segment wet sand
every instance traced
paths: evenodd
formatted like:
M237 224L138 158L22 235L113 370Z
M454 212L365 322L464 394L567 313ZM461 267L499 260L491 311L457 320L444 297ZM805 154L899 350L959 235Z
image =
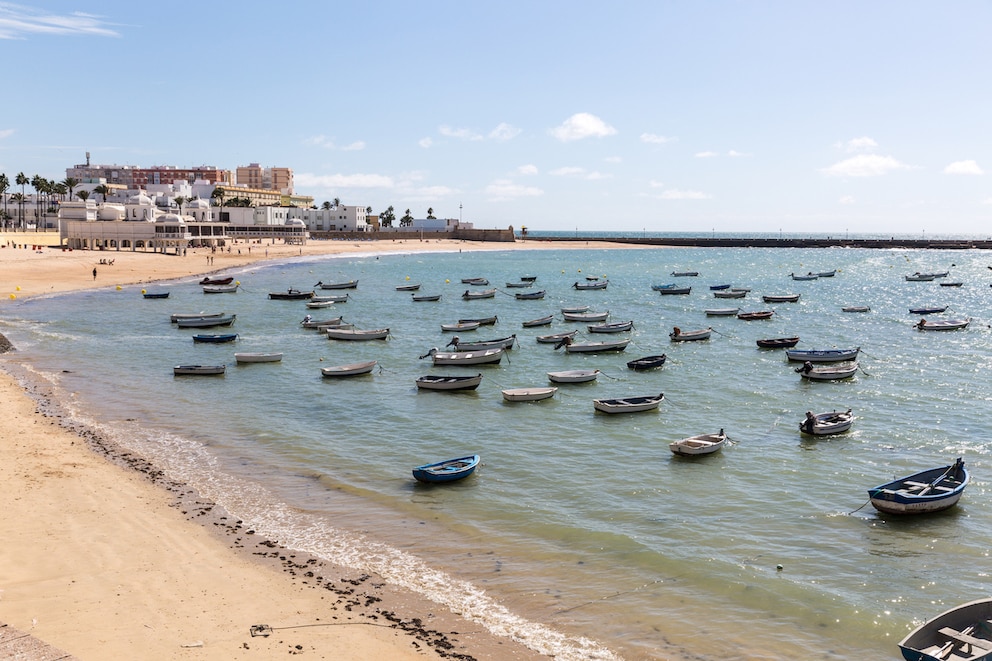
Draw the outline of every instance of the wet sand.
M330 565L256 535L184 485L171 480L152 465L91 432L66 424L45 405L50 399L42 386L23 384L6 372L0 372L0 397L5 417L0 429L0 522L6 541L0 548L0 620L82 659L255 659L298 654L317 659L534 659L547 658L405 590L388 585L381 578ZM67 251L31 245L57 244L57 235L0 233L0 316L14 299L57 292L139 283L213 273L259 261L338 253L577 248L547 242L503 245L444 240L366 241L312 241L307 246L259 245L235 244L230 252L188 251L186 257L111 251ZM611 244L587 244L589 248L616 248Z

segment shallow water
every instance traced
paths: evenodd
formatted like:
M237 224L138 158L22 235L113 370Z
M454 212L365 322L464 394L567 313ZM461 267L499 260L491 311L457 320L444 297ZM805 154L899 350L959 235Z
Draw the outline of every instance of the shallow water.
M980 252L720 249L659 249L426 254L315 259L234 272L243 288L236 294L203 295L195 279L146 287L171 291L169 300L144 300L137 286L12 302L0 327L20 350L6 358L55 383L73 418L97 425L127 446L146 454L269 537L344 564L376 571L542 651L566 658L694 658L899 658L895 643L917 622L987 591L985 563L992 538L992 515L986 510L989 439L989 255ZM958 507L942 515L902 520L879 517L868 507L866 490L899 475L950 462L961 455L972 471L972 482ZM615 336L585 335L585 325L556 320L551 327L524 329L520 323L580 303L611 312L610 321L635 320L631 346L622 354L565 354L533 337L575 328L590 342ZM451 340L439 324L496 314L500 324L459 335L466 341L517 335L519 343L499 366L435 368L417 357ZM849 382L810 383L800 379L781 351L756 349L756 338L800 335L800 348L862 347L861 371ZM170 312L222 311L237 313L236 344L192 344L193 329L176 329ZM473 478L443 487L417 485L409 473L414 465L477 452L484 463ZM554 399L530 403L503 402L502 388L547 385L546 371L601 368L598 382L562 385ZM342 315L359 328L391 328L388 342L335 342L298 326L307 311L318 318ZM348 303L310 311L299 301L268 301L267 292L359 279ZM806 410L851 409L858 415L852 433L816 440L800 437L796 428ZM769 322L704 316L703 309L738 305L712 296L708 286L727 283L754 289L740 304L744 310L776 309ZM593 413L592 398L661 393L667 397L658 412L616 416ZM918 332L908 307L947 303L950 315L975 318L964 332ZM735 441L720 453L695 459L673 457L668 442L722 428ZM424 373L469 374L485 374L479 390L465 393L418 392L413 381ZM319 367L377 359L382 371L350 379L323 379ZM544 301L517 301L503 284L529 274L549 293ZM486 276L499 291L494 299L463 301L461 278ZM224 377L173 377L172 365L227 363ZM906 273L948 270L961 289L904 280ZM281 363L235 365L234 351L283 351ZM633 373L624 362L658 352L669 355L663 370ZM670 343L671 327L715 329L707 342ZM396 285L423 282L421 293L442 293L439 303L415 303ZM570 286L590 274L610 279L606 291L576 291ZM673 282L694 287L690 296L660 296L650 285ZM800 303L766 305L760 294L802 293ZM803 282L788 274L836 269L837 277ZM870 305L870 313L841 313L846 305ZM671 278L675 270L699 270L697 278Z

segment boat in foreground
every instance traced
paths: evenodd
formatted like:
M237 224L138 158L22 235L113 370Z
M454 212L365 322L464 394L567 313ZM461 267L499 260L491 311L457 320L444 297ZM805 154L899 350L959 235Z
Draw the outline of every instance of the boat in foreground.
M930 619L912 631L898 644L905 661L989 661L992 657L992 630L988 625L992 618L992 599L986 598L959 605Z
M932 321L925 319L920 319L916 326L919 330L930 331L942 331L962 329L967 328L971 321L970 317L965 319L952 319Z
M601 399L592 400L595 410L605 413L612 414L643 412L657 409L664 398L663 393L658 395L627 397L623 398Z
M236 321L236 314L230 314L232 315L195 317L187 318L177 318L176 323L179 328L204 328L224 326L230 326Z
M283 352L242 352L234 354L237 362L243 363L281 362L283 356Z
M226 369L226 365L178 365L173 368L175 375L220 375L225 373Z
M201 334L193 335L193 339L194 343L225 343L232 342L238 338L238 334L234 333L235 334Z
M791 361L828 362L838 362L856 359L860 351L860 347L849 349L802 350L792 349L786 351L787 358Z
M472 376L427 375L417 378L416 383L418 389L443 390L455 391L458 390L474 390L480 385L482 378L482 373Z
M849 430L853 424L854 416L850 408L846 411L836 411L814 414L810 411L806 413L806 417L799 425L799 429L803 433L815 436L820 436L838 434Z
M943 511L955 505L959 500L969 481L970 477L962 459L958 458L954 464L930 469L900 478L868 490L871 503L878 511L889 514L919 514Z
M551 382L558 383L582 383L596 380L601 371L597 369L579 369L577 370L571 370L551 372L547 373L548 378Z
M557 391L558 387L533 387L529 388L524 388L506 389L502 390L503 398L508 401L518 402L523 401L537 401L551 398Z
M424 465L414 468L412 472L415 479L420 482L429 483L439 483L455 481L469 476L474 472L480 461L480 455L467 456Z
M669 448L674 454L686 456L708 454L718 451L726 444L727 436L722 428L718 433L697 435L679 440L670 444Z
M760 339L756 340L756 343L759 348L793 348L801 339L797 336L792 337Z
M362 362L324 368L321 368L321 372L324 377L338 377L362 375L370 373L377 364L377 360L371 360Z
M637 371L641 371L658 368L663 366L667 359L667 354L661 354L642 357L634 360L629 361L625 364L628 368Z

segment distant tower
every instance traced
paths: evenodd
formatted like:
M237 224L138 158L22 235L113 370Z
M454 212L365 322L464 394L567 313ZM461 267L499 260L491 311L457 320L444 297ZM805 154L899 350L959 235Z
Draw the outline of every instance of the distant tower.
M86 154L86 167L89 167L90 165L90 152L87 151Z

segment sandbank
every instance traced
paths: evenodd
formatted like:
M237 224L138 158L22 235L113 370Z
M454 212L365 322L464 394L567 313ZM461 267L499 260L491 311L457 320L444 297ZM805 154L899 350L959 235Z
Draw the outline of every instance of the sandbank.
M61 418L47 413L44 387L25 384L0 370L0 401L4 402L4 421L0 429L0 524L6 535L0 550L0 620L80 659L255 659L298 654L317 659L547 659L509 639L496 636L420 596L387 584L380 578L337 567L256 536L186 486L169 480L155 467L86 430L63 426ZM231 251L189 250L185 257L126 251L64 251L46 246L57 244L56 234L0 233L0 282L4 288L0 309L19 298L97 287L135 284L214 273L260 261L326 254L472 250L616 248L615 244L557 245L553 242L485 244L449 240L313 241L301 246L234 244Z

